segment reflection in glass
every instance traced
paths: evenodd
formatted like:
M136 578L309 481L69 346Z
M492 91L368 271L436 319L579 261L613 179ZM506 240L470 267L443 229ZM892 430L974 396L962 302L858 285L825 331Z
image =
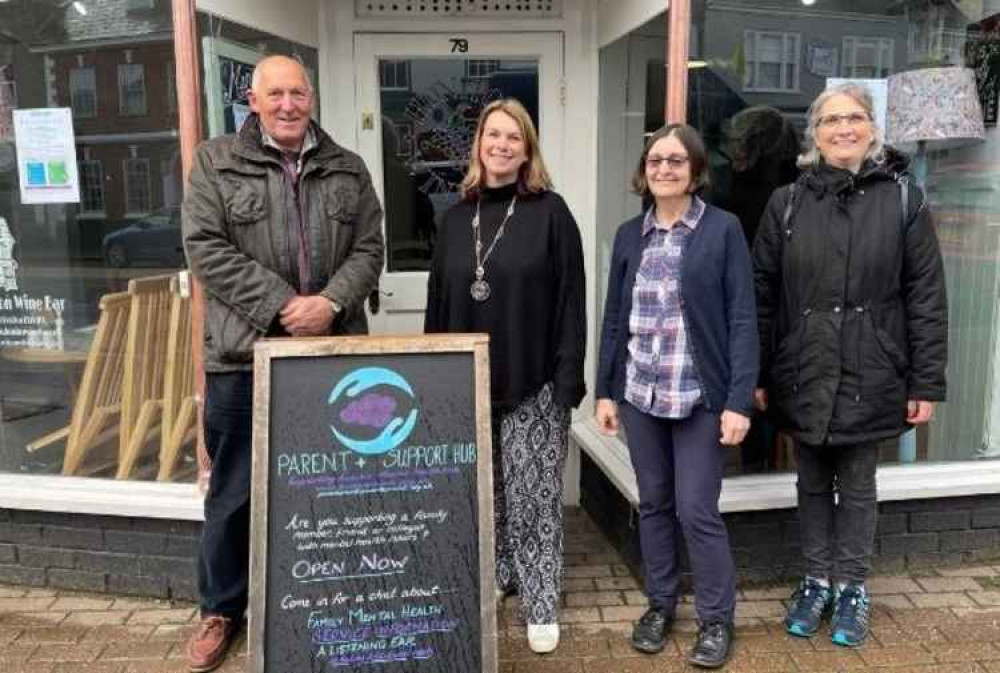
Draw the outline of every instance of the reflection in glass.
M396 59L379 61L382 120L382 159L388 271L426 271L430 265L437 226L443 213L458 200L458 187L466 171L476 123L482 107L499 98L514 97L524 104L536 125L538 121L538 62L517 60Z

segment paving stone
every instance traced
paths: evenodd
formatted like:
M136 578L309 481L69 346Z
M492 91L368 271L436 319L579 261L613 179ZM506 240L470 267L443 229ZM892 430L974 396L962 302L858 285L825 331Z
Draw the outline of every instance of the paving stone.
M81 641L87 632L86 628L75 626L65 626L61 625L41 628L28 628L23 630L17 641L19 643L36 643L40 644L57 643L76 643Z
M645 606L618 606L614 607L604 607L600 608L601 616L601 621L611 622L630 621L638 620L646 611Z
M617 637L623 638L627 637L631 634L633 626L631 622L595 622L593 623L581 623L570 625L566 628L575 636L582 637L592 636L606 637L610 640Z
M899 610L908 609L912 609L915 607L911 600L905 595L882 595L872 594L871 599L873 607L879 607L890 608Z
M563 660L555 659L549 659L547 654L546 659L541 659L537 661L523 662L516 662L514 668L515 673L584 673L583 665L583 661L578 659L567 659Z
M951 592L976 591L982 591L982 586L970 577L938 577L936 578L917 578L916 581L926 592L934 592L938 593Z
M847 671L864 670L865 664L856 651L842 649L836 651L822 652L812 652L790 653L789 655L800 670L812 673L825 673L829 671Z
M937 573L944 577L993 577L999 574L997 570L989 566L981 566L977 567L966 567L958 568L938 569Z
M181 609L151 610L137 611L132 614L128 621L129 624L153 624L184 623L191 620L195 612L194 608L183 608Z
M59 597L50 607L50 609L70 612L77 611L101 611L109 609L114 602L114 598L68 597Z
M593 565L591 566L583 566L569 567L564 569L565 578L604 578L613 576L611 565Z
M0 650L0 664L5 664L27 661L32 654L38 649L38 645L34 643L21 644L13 643L7 645Z
M147 642L143 643L110 643L101 655L101 660L164 660L172 647L172 643L154 642Z
M130 662L126 662L122 673L186 673L187 667L179 660L158 662L154 661ZM216 670L221 672L221 668Z
M31 657L31 661L70 662L90 662L95 660L106 647L106 643L78 643L74 644L48 644L39 647Z
M867 579L866 583L871 594L874 595L914 593L922 592L924 590L914 580L907 577L883 576L875 576Z
M0 598L0 613L17 613L34 612L48 610L57 599L50 597L31 598L23 597L21 598Z
M749 601L766 600L788 600L794 590L792 585L787 586L766 588L762 589L745 589L740 592L742 596L743 600Z
M626 590L639 589L640 585L636 579L631 577L606 577L604 578L597 578L593 580L597 590L605 591L614 590Z
M981 591L977 592L969 592L968 596L978 605L986 607L993 606L1000 606L1000 591Z
M602 659L585 660L584 665L584 673L679 673L691 670L680 657L671 658L651 657L632 657L630 658ZM528 668L526 664L522 663L515 669L516 673L535 673L536 668Z
M193 626L187 624L183 625L170 624L157 626L149 637L149 641L166 641L181 642L186 641L194 630Z
M593 579L589 578L570 578L562 580L562 588L563 592L592 591L595 589L595 584Z
M798 667L789 655L784 653L741 653L737 651L731 657L724 670L728 673L783 673L797 671Z
M619 606L625 603L623 596L620 592L614 592L606 591L604 592L581 592L567 593L565 596L565 604L569 607Z
M911 601L919 608L965 607L974 607L975 605L969 597L961 593L938 593L934 594L916 594L910 595Z
M781 601L744 601L736 603L736 615L742 617L785 617L787 610Z
M927 643L923 645L940 663L994 660L1000 660L1000 650L988 642L966 642L959 644L949 643Z
M623 592L626 604L631 605L635 605L648 606L648 598L642 590L629 590Z
M858 654L866 664L874 666L909 666L921 664L932 664L935 660L932 654L919 646L912 644L908 646L898 646L868 649L864 648L858 650Z
M98 662L81 663L77 662L55 664L52 669L52 673L121 673L124 669L124 664L120 662ZM176 673L183 673L179 671Z
M85 642L143 642L149 639L153 631L154 627L150 625L137 625L133 626L123 625L101 625L90 628L85 638Z
M0 626L8 627L11 626L40 626L57 624L63 621L66 617L68 613L56 612L27 612L25 613L0 613Z
M602 621L599 608L566 608L561 611L559 618L561 623L571 624L583 622L598 622Z
M996 624L982 623L972 623L959 626L943 626L938 628L948 641L956 642L977 641L1000 643L1000 625Z
M891 612L891 617L893 621L902 626L938 626L958 623L959 619L953 611L948 609L942 608L938 609L932 608L927 609L894 611ZM909 596L913 600L914 596Z
M26 592L24 588L15 586L0 585L0 598L19 598L24 596Z
M900 645L910 645L916 642L922 643L944 641L948 639L938 628L922 625L901 627L893 623L884 624L879 622L872 626L871 632L876 641L885 647Z
M74 612L69 614L63 623L69 625L91 626L123 624L132 613L129 611L89 611L87 612Z
M814 652L812 639L795 637L785 633L774 634L743 636L742 634L734 641L736 650L754 653L779 652Z
M9 663L4 663L1 669L4 673L53 673L54 669L54 664L49 663L29 662L21 662L15 663L11 662ZM2 658L0 658L0 662L3 662Z

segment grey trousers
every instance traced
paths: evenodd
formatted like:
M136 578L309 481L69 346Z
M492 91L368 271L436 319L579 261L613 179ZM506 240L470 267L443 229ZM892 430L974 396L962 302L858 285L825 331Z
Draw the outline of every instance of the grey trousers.
M563 567L563 522L562 499L563 471L567 453L570 410L553 400L552 383L514 408L495 413L493 420L494 489L496 544L496 578L498 587L505 591L519 591L522 605L522 617L527 624L548 624L557 622Z
M849 583L863 583L868 575L873 552L877 518L876 468L878 457L877 445L869 444L826 446L797 445L798 480L797 487L801 542L807 574L820 578L826 577Z

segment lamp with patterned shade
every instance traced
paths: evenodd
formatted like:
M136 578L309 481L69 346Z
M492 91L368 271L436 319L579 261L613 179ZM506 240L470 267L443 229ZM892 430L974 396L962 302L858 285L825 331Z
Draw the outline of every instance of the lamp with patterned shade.
M973 69L958 67L943 67L916 70L899 73L888 78L886 137L888 144L903 150L916 149L911 171L920 187L925 186L927 174L926 144L933 143L936 150L952 147L985 137L985 131ZM910 430L899 437L899 462L913 462L917 456L916 430Z
M913 173L922 187L926 178L926 143L933 142L936 148L947 148L972 140L984 138L985 131L973 69L958 67L943 67L907 71L888 77L887 131L887 142L894 147L905 150L916 148Z

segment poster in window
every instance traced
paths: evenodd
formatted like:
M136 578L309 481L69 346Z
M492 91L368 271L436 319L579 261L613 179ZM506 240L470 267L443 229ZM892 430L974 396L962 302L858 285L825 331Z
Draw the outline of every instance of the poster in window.
M12 64L0 64L0 142L9 142L14 140L13 111L16 106L15 85Z
M80 195L74 132L71 108L39 108L14 110L13 120L21 200L23 204L80 203Z
M837 75L838 69L838 52L837 48L832 46L819 44L814 44L809 46L809 55L808 68L811 73L819 77L832 77Z
M998 118L998 95L1000 95L1000 15L996 15L976 25L977 30L970 35L970 39L966 43L966 65L974 70L978 95L985 125L996 126Z

